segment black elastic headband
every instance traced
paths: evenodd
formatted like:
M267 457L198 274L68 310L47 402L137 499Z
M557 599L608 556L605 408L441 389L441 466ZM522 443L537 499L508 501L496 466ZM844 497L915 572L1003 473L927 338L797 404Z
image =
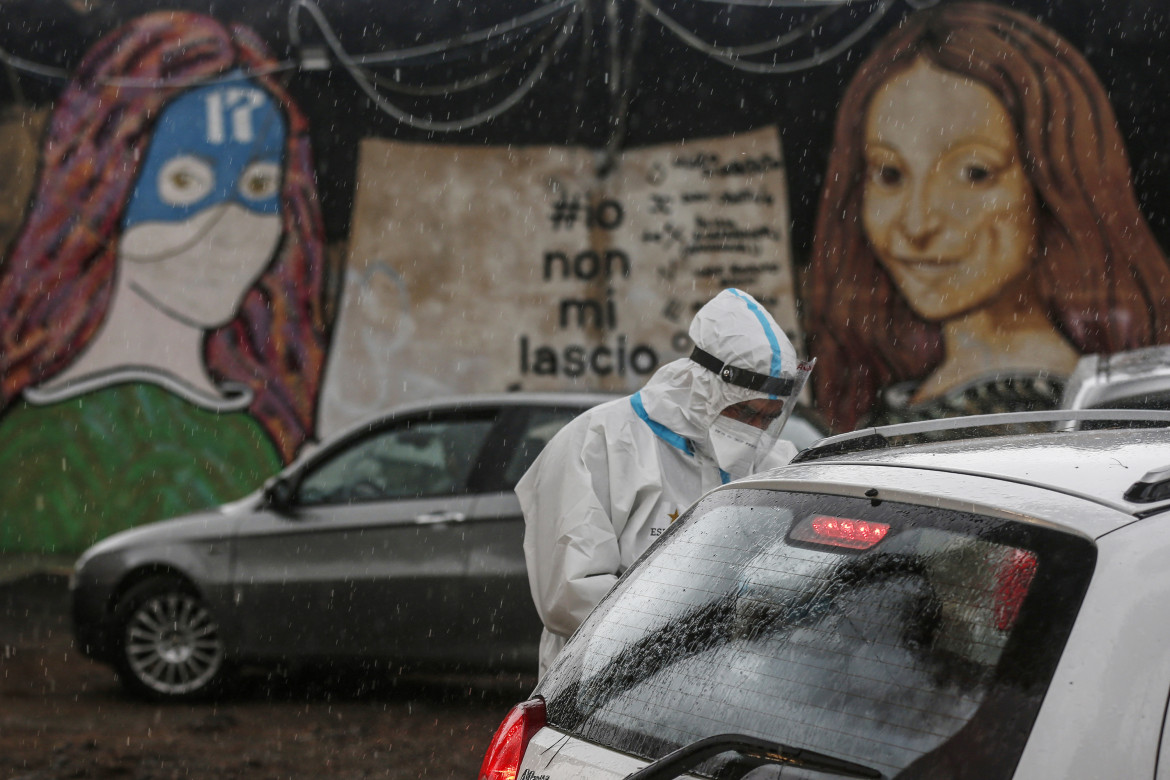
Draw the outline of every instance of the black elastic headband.
M726 364L718 358L696 346L689 358L704 368L717 374L724 382L771 395L780 396L790 396L796 382L791 378L778 378Z

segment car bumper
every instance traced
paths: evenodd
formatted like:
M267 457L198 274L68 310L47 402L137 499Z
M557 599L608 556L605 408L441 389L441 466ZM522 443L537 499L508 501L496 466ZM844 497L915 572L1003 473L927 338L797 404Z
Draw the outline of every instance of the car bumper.
M113 583L103 581L92 572L75 570L70 582L71 615L72 631L77 649L86 657L99 661L108 661L113 652L113 619L110 596Z

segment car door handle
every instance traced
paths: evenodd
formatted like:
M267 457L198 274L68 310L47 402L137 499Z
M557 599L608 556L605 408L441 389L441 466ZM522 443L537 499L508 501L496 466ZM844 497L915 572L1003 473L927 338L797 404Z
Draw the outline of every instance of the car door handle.
M415 521L420 524L437 524L453 522L463 522L466 518L465 513L452 511L439 511L441 512L426 513L416 516Z

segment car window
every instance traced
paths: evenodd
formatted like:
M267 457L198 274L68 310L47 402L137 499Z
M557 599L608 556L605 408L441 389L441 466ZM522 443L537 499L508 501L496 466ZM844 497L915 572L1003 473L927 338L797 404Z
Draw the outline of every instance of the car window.
M1170 390L1135 394L1127 396L1122 395L1110 400L1097 402L1086 408L1095 409L1140 410L1170 410ZM1087 420L1079 422L1078 427L1083 430L1092 430L1124 428L1132 429L1161 427L1165 424L1155 421L1131 420L1127 421L1109 420Z
M299 486L297 502L306 505L362 502L458 494L467 491L468 477L495 422L491 417L475 419L420 420L408 422L357 441L340 452L333 453L311 469Z
M644 556L580 628L537 691L547 699L549 723L582 738L651 760L708 735L740 733L821 752L878 769L887 777L950 777L956 761L977 769L970 777L1010 778L1090 578L1096 551L1089 541L1049 529L942 509L835 496L742 490L718 492L704 499ZM722 772L727 757L708 762L706 774Z
M1101 408L1135 410L1170 410L1170 391L1158 391L1118 398L1098 404L1093 408Z
M504 470L505 489L511 490L532 464L547 443L560 429L582 411L578 409L534 409L528 415L517 445L510 455Z

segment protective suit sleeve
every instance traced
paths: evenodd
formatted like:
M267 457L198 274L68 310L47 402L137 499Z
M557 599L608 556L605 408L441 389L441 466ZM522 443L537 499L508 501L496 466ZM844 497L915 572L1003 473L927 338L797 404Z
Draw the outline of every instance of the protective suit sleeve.
M622 567L617 529L608 504L608 486L596 484L598 475L609 475L608 455L601 431L566 427L552 440L518 484L516 490L525 520L524 550L531 591L538 612L547 630L565 637L569 637L617 580Z

